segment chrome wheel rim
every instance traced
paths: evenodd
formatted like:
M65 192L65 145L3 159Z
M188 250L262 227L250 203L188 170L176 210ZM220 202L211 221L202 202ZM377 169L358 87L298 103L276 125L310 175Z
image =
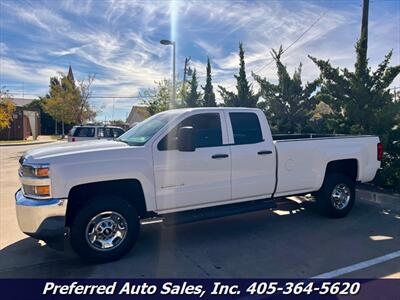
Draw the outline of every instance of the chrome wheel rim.
M350 201L351 193L350 188L346 185L342 183L335 186L332 191L331 197L331 201L333 205L336 209L340 210L344 209L348 205Z
M86 228L85 236L89 246L96 250L105 251L109 251L114 249L118 247L123 242L126 237L128 229L127 223L124 217L120 214L116 212L112 211L107 211L98 214L90 220Z

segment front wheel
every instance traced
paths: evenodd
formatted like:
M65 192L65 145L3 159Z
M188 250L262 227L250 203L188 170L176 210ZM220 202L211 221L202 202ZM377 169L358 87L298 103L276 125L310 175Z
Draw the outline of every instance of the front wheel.
M72 248L82 257L93 262L106 262L118 259L127 253L134 245L139 235L140 223L136 209L122 198L112 196L108 197L95 197L89 200L87 204L79 210L72 223L71 228L71 235L70 239Z
M343 174L337 173L327 174L322 187L316 194L317 206L320 213L326 216L334 218L338 218L345 217L349 213L352 208L354 204L355 198L355 185L354 181L347 176Z

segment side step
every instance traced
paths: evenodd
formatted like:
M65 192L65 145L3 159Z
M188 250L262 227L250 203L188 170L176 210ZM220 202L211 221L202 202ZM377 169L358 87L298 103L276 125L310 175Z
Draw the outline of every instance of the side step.
M261 200L245 202L236 204L232 204L210 207L187 211L175 213L168 214L164 215L164 221L163 223L167 226L194 222L203 220L212 219L228 216L244 213L267 209L272 209L277 207L277 206L274 200L269 199L267 200Z

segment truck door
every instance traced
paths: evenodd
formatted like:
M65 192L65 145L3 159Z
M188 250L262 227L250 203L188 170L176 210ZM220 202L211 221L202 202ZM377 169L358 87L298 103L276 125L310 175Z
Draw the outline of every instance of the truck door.
M228 142L226 125L223 112L211 111L206 113L202 112L187 117L160 139L153 147L154 169L157 207L159 211L172 210L197 206L204 206L222 201L229 201L231 197L231 188L230 184L231 166L230 148ZM191 152L179 151L177 142L179 127L191 126L194 130L195 151Z
M264 115L260 112L234 112L225 112L225 117L231 122L228 122L228 133L231 143L232 173L232 199L259 198L268 198L272 195L275 185L276 158L275 153L275 149L270 131ZM264 118L261 123L262 127L260 124L260 118Z

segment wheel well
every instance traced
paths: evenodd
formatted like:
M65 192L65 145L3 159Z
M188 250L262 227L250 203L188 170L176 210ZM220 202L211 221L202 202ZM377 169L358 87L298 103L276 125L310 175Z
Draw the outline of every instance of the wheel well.
M84 184L73 187L69 192L68 201L66 221L66 226L70 226L79 208L89 201L93 197L99 195L103 196L108 194L110 195L123 197L136 208L140 218L146 218L147 212L143 190L140 182L135 179L124 179L122 180L118 180L106 181Z
M338 160L329 162L326 169L326 174L333 173L341 173L346 175L351 179L356 182L358 170L358 163L356 159L346 159L344 160Z

